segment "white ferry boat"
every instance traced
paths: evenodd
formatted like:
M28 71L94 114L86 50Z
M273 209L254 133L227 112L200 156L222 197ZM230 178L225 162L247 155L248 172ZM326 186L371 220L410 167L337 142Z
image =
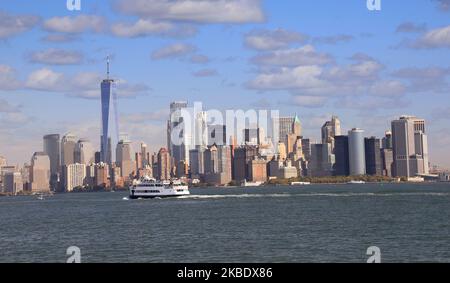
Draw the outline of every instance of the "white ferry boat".
M184 184L179 180L165 181L158 181L155 179L147 177L144 177L139 180L136 180L130 188L130 199L149 198L157 198L176 197L188 195L190 194L188 186Z

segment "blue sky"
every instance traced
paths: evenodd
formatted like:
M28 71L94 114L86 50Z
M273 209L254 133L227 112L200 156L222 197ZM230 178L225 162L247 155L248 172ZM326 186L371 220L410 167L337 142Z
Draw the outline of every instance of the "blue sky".
M105 74L105 56L112 54L112 77L119 79L119 106L121 131L128 133L133 141L146 141L154 152L166 143L164 123L171 100L202 101L206 108L229 109L247 109L258 108L279 109L285 116L298 112L304 127L304 135L315 139L319 137L321 124L333 114L340 116L344 128L361 127L370 135L382 136L389 128L391 120L403 114L415 115L427 119L431 162L450 168L450 104L448 100L450 67L450 0L382 1L382 10L375 12L367 10L365 0L332 1L267 0L199 1L135 0L121 1L81 0L82 11L67 11L65 0L25 1L0 1L0 153L13 163L28 161L34 151L41 151L43 134L71 132L90 139L97 146L100 127L99 81Z

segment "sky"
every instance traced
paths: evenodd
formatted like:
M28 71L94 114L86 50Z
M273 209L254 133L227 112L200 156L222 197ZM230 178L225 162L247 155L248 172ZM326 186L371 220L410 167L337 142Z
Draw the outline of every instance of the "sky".
M206 109L278 109L282 115L298 115L302 122L304 136L319 140L321 125L333 115L340 116L344 131L358 126L366 131L366 135L382 137L392 121L402 115L412 115L426 119L431 163L450 169L450 80L450 0L381 0L381 11L370 11L365 0L334 1L330 0L112 0L81 0L81 10L68 10L66 0L0 0L0 155L6 157L11 165L29 162L33 152L42 150L42 138L45 134L70 132L99 144L100 126L100 82L106 75L106 56L111 55L111 76L117 80L120 131L127 133L133 142L146 142L153 152L166 144L165 122L168 117L169 103L176 100L201 101Z

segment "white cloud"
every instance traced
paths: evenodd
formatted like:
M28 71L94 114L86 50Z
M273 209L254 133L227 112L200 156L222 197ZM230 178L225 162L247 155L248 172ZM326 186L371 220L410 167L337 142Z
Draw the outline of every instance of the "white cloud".
M36 26L40 20L40 18L36 16L30 15L11 15L3 11L0 11L0 39L4 39L18 34L29 30Z
M191 63L198 64L205 64L209 62L210 60L208 56L196 54L192 56L191 55L190 61Z
M162 35L176 37L183 37L190 36L194 35L197 31L193 26L187 25L177 25L173 23L165 21L154 21L146 19L140 19L133 24L127 23L118 23L114 24L111 28L111 32L115 35L121 37L141 37L151 35Z
M371 60L363 60L347 66L338 66L332 67L326 72L324 76L326 79L343 82L350 82L363 79L369 80L373 80L377 79L378 72L384 67L381 64L375 61Z
M152 112L135 113L127 114L121 114L121 121L127 123L134 123L155 122L165 122L169 116L170 114L168 109L160 109L160 110Z
M253 89L262 90L300 90L311 93L328 88L327 83L319 78L322 74L322 69L318 66L300 66L293 68L282 68L276 72L259 74L256 78L249 82L248 86Z
M279 62L271 62L274 64L265 66L255 78L247 83L248 88L260 91L287 91L292 95L290 103L300 106L307 107L321 107L331 101L337 102L339 106L349 108L352 104L350 103L344 104L343 98L347 97L349 102L362 100L360 105L364 106L371 105L372 109L387 107L403 107L406 103L400 103L399 98L405 94L407 88L401 80L387 79L380 79L384 66L374 59L364 54L356 54L349 59L353 62L346 65L303 65L283 67L278 67ZM364 107L358 107L359 110Z
M443 107L432 109L432 118L437 121L438 120L450 120L450 107L446 106Z
M192 45L180 43L176 43L171 45L165 46L156 50L152 52L151 56L154 60L171 58L180 57L184 56L193 52L196 50L196 47Z
M100 83L102 78L98 73L89 72L79 73L71 76L67 76L62 73L59 73L47 68L42 68L31 73L28 78L26 84L25 84L27 88L40 91L55 92L60 92L72 97L91 99L96 99L100 98ZM122 79L116 79L116 91L118 96L122 98L128 98L137 96L147 94L150 89L145 84L132 84Z
M71 83L76 87L82 89L88 89L92 88L93 85L97 85L101 82L102 78L98 73L92 72L82 72L84 73L79 73L72 78Z
M330 63L334 60L332 58L330 55L316 52L315 48L311 45L307 45L302 47L284 50L279 50L258 55L252 58L251 62L258 65L283 66L288 67L302 66L313 65L322 65Z
M363 94L357 96L352 95L341 97L335 100L335 107L340 109L344 108L347 109L358 110L360 116L370 116L379 110L394 109L401 109L410 106L411 101L402 97L395 96L391 97L387 96L367 96Z
M413 44L413 47L420 48L450 48L450 25L445 27L434 29L429 31L420 38L419 37L418 41Z
M337 44L341 42L349 42L353 40L355 38L351 35L343 34L338 34L340 35L326 36L322 36L313 38L313 42L315 43L324 44Z
M55 72L50 69L46 68L42 68L33 72L29 75L27 80L25 84L27 88L36 90L59 91L63 90L65 88L64 81L64 74Z
M124 23L118 23L113 25L111 29L114 35L124 37L134 37L143 36L151 34L159 34L164 33L170 31L173 27L173 25L167 22L155 22L148 20L139 19L136 23L132 24Z
M419 33L423 32L427 30L427 25L425 24L418 24L410 22L404 22L397 27L396 32L401 33Z
M392 80L388 80L390 81L379 81L375 82L371 87L370 85L369 92L372 94L376 96L392 97L404 95L406 91L406 87L405 85L398 81Z
M2 127L11 128L16 128L22 126L30 121L31 121L31 117L28 116L24 113L20 112L16 111L18 112L6 112L1 113L0 119L0 123Z
M439 5L439 9L442 11L446 12L450 11L450 0L435 0Z
M312 108L317 107L321 107L325 105L328 99L327 97L319 96L293 96L291 100L291 102L295 105L303 107L308 107Z
M218 74L217 70L213 69L204 69L197 71L192 74L196 77L206 77L217 76Z
M17 73L15 69L7 65L1 65L0 63L0 90L14 90L20 88L21 84L18 80L17 77Z
M71 42L75 41L80 40L79 36L74 34L70 34L62 33L63 34L58 33L54 34L53 33L51 34L47 34L46 36L42 37L42 41L50 42L55 43L62 43Z
M263 50L263 51L279 49L288 47L294 43L303 43L307 38L307 36L297 32L289 31L282 29L278 29L274 30L255 30L248 33L245 36L244 42L247 47L258 50Z
M423 68L413 67L403 68L396 71L391 75L397 78L408 82L408 91L413 92L446 92L450 91L450 86L448 82L448 78L450 75L450 68L436 67L427 67Z
M52 65L67 65L80 64L83 60L84 57L82 53L77 51L73 51L58 49L51 48L43 51L39 51L31 53L29 57L29 60L34 63L38 63Z
M15 105L10 104L9 102L5 100L0 98L0 113L16 113L20 111L20 107Z
M106 25L106 21L103 17L94 15L79 15L77 16L54 17L45 21L43 25L44 29L54 32L69 33L81 33L87 31L99 32L103 31Z
M143 18L151 18L155 19L204 23L238 23L261 22L265 19L260 0L168 0L117 0L115 7L120 12L128 14L137 15Z

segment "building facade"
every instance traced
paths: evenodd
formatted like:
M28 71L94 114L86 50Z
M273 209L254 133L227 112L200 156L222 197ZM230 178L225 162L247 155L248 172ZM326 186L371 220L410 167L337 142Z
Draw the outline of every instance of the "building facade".
M168 150L164 148L161 148L158 153L157 157L157 161L158 177L161 180L170 180L171 178L171 158Z
M428 144L424 120L413 116L402 116L400 119L392 121L393 158L394 160L394 170L393 175L397 177L403 177L410 178L414 177L418 174L429 174L428 153Z
M369 138L365 138L365 149L366 171L366 175L381 176L383 175L383 167L381 147L381 143L380 139L373 137Z
M112 165L112 159L111 138L114 131L118 136L118 124L117 109L116 105L117 101L117 95L115 92L115 84L114 80L109 78L109 59L108 57L107 68L107 78L102 81L100 86L101 90L101 121L102 119L100 150L100 161L107 164Z
M349 176L350 174L349 161L349 149L348 136L344 136L340 135L342 136L335 136L334 140L335 142L335 170L334 175L339 176Z
M58 187L59 177L60 179L61 165L61 143L59 134L51 134L43 136L43 152L49 157L50 161L50 181L52 190L56 191Z
M50 192L50 159L45 153L41 152L35 152L31 160L30 174L31 188L31 192L36 192L40 193L45 192Z
M120 168L121 172L121 176L126 180L129 180L135 168L131 153L132 151L131 146L131 142L127 140L120 140L116 148L116 166Z
M187 125L186 125L183 117L182 112L187 109L188 105L187 101L175 101L170 104L170 116L167 125L167 133L168 153L173 157L175 164L182 160L189 162L190 139L191 137L187 130Z
M66 183L65 185L66 191L70 192L74 190L76 188L82 187L85 185L86 171L86 165L84 164L77 163L75 164L71 164L67 166L66 167Z
M255 159L250 161L249 166L249 170L250 174L249 179L250 182L266 182L267 180L267 161L263 159Z
M348 132L349 156L349 172L351 176L366 175L365 147L364 138L364 131L360 129L355 128Z
M249 162L258 156L258 150L257 146L253 146L247 145L248 146L243 146L235 148L234 153L234 158L233 163L234 177L235 181L240 182L244 182L242 181L248 180L250 174L249 171Z
M16 195L22 192L24 188L24 185L21 173L16 171L17 172L8 172L4 175L3 180L3 192L11 194Z
M86 139L79 139L75 146L74 153L74 163L87 164L89 164L95 162L94 149L90 141Z

